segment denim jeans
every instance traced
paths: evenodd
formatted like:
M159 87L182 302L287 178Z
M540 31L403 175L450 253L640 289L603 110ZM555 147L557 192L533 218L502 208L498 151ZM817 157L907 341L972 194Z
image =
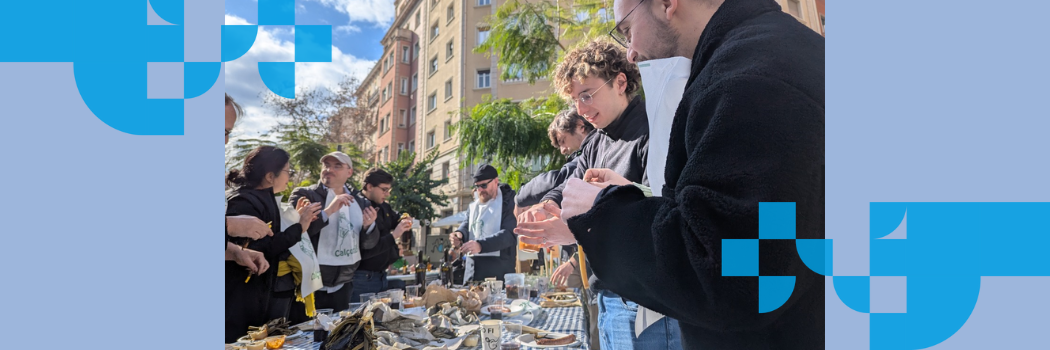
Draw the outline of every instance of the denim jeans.
M350 301L352 303L360 302L360 295L367 293L379 293L390 289L386 272L356 271L354 275L353 283L354 287Z
M601 350L647 350L682 349L681 334L677 321L666 316L652 325L643 332L640 337L635 337L635 321L639 306L635 303L624 299L612 292L604 290L599 292L598 301L599 308L598 325L601 340L600 344Z

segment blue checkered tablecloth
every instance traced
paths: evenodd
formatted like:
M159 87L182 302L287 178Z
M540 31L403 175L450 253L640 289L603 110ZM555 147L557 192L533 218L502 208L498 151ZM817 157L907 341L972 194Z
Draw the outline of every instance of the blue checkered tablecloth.
M581 345L570 347L552 348L559 350L575 350L580 349L589 350L589 340L587 332L588 328L585 310L581 307L563 307L559 308L546 308L536 313L535 318L528 326L547 331L566 334L575 334ZM282 349L293 350L319 350L321 343L312 341L314 336L310 333L302 337L287 342ZM509 335L504 335L504 341L512 340ZM540 300L534 297L533 302L539 304ZM476 350L481 348L478 346L467 350ZM533 349L523 345L521 349ZM482 315L482 319L488 318Z

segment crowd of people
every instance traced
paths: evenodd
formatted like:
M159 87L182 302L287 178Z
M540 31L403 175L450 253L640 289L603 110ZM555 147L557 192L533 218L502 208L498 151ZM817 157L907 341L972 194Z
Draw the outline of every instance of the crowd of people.
M553 272L553 284L581 286L591 319L592 349L822 349L824 345L824 278L807 268L798 256L793 240L770 240L759 245L759 267L754 276L722 276L722 239L759 239L759 202L795 202L795 239L824 239L824 39L787 14L772 0L614 0L615 25L611 41L595 40L567 53L554 72L553 86L574 107L559 114L549 127L550 141L569 161L560 169L537 176L517 191L500 182L498 170L486 164L473 169L475 201L469 205L466 221L450 235L455 257L462 253L466 280L500 279L516 270L518 240L547 247L560 246L573 255ZM385 201L396 179L378 169L369 170L361 192L345 185L353 170L348 157L338 152L325 156L319 184L294 190L291 201L300 221L281 224L281 209L273 197L287 185L288 153L274 147L262 147L250 153L242 168L227 174L227 339L271 318L305 313L294 290L301 282L290 276L288 251L306 231L317 252L323 286L315 294L313 307L343 309L361 294L389 289L385 270L401 257L397 242L410 228ZM759 276L795 276L792 296L774 312L759 313ZM240 109L227 97L227 137Z

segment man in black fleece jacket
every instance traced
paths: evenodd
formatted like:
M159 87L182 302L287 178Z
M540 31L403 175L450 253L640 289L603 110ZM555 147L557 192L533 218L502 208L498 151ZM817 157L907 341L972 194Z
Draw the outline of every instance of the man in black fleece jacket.
M793 294L779 309L768 313L758 313L758 277L721 277L722 239L758 239L759 202L796 202L796 239L824 239L824 39L784 12L771 0L615 0L619 39L630 48L631 58L638 61L678 56L692 57L693 66L684 96L675 114L666 165L666 185L661 198L646 197L637 186L611 186L599 193L590 212L568 219L568 227L587 253L592 267L605 286L641 304L679 320L686 349L824 349L824 277L809 270L798 256L794 240L768 240L759 242L759 273L763 276L796 276ZM605 182L624 184L609 171L595 172ZM550 234L551 243L565 244L560 235ZM555 226L545 232L560 232Z

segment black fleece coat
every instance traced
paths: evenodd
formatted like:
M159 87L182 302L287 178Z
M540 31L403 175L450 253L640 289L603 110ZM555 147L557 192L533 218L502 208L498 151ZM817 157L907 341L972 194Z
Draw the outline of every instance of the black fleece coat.
M797 276L792 296L781 308L769 313L758 313L758 277L722 277L722 239L758 239L759 202L796 202L796 239L824 239L824 38L798 22L772 0L727 0L713 16L701 37L693 58L691 76L673 122L666 168L666 185L661 198L647 198L634 186L610 187L602 192L589 213L568 220L570 228L587 253L592 268L609 289L637 303L679 320L685 349L824 349L824 277L809 270L798 256L794 240L763 240L759 247L759 274L765 276Z
M270 222L273 235L249 242L248 248L263 253L271 267L260 276L252 276L249 282L245 282L249 274L248 270L232 261L225 261L225 343L233 343L240 337L246 335L249 326L261 326L270 320L269 311L278 269L278 263L288 254L288 250L301 240L302 226L296 222L284 232L280 232L281 222L279 207L271 188L262 190L241 188L227 192L227 216L248 215L258 218L264 222ZM232 238L233 243L242 244L248 239L240 238Z

